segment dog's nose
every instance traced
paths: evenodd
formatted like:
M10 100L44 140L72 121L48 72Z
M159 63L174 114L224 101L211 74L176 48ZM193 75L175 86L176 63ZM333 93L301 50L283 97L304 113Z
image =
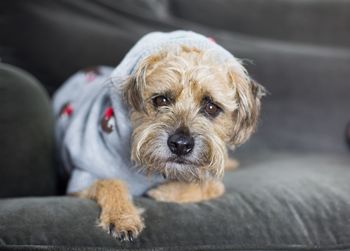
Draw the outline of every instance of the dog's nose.
M189 135L189 134L182 132L175 132L173 135L169 136L167 143L171 152L179 156L184 155L185 155L191 152L194 146L194 138Z

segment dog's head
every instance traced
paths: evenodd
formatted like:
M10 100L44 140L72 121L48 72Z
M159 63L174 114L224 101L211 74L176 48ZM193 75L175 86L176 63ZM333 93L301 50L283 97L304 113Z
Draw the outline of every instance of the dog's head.
M255 129L260 109L260 99L264 92L264 88L250 79L242 65L236 59L221 65L209 51L202 51L195 48L181 46L148 57L140 63L134 73L123 86L123 92L126 100L131 110L131 120L133 127L131 158L148 173L159 173L171 179L186 181L199 181L209 177L222 177L227 151L226 146L236 146L246 141Z

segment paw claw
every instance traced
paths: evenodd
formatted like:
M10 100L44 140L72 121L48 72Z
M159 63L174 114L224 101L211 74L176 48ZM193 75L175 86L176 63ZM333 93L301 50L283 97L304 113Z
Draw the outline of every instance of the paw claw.
M128 231L128 238L130 242L133 242L134 241L133 236L133 235L132 231Z
M110 222L108 232L110 235L113 235L114 233L115 226L112 222L111 224Z
M125 241L125 234L123 231L120 235L120 239L119 237L120 241L123 241L121 242Z
M118 215L118 218L112 214L106 214L101 216L100 225L104 230L112 236L122 242L127 241L134 242L135 238L141 233L144 227L143 218L137 213L136 209L134 214L130 214Z

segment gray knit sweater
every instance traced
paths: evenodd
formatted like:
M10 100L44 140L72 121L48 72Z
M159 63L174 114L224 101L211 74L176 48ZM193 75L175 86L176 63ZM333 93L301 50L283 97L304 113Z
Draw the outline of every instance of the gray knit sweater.
M223 61L235 59L230 53L206 37L192 32L182 31L176 31L169 33L154 32L143 37L129 52L116 68L104 67L98 67L94 69L79 72L67 80L55 94L53 100L53 107L56 119L55 134L59 158L64 169L70 173L70 179L67 192L77 192L89 186L94 181L98 179L109 179L113 178L123 180L128 186L131 195L140 196L151 187L162 182L163 178L157 176L147 177L132 165L130 158L130 144L131 128L128 109L120 96L119 86L128 76L132 74L138 63L146 57L161 50L167 50L180 45L194 46L199 49L212 50L219 61ZM237 60L237 69L241 70L240 65Z

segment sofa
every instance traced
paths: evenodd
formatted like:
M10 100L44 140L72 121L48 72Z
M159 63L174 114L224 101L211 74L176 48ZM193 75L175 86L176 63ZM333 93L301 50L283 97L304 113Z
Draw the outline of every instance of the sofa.
M211 0L136 0L132 1L94 0L79 1L59 0L3 0L0 4L0 155L0 250L255 250L350 250L350 155L345 138L345 129L349 120L350 94L350 2L338 0L305 1ZM66 180L59 172L53 141L53 118L49 98L65 79L80 69L95 65L117 65L131 46L144 34L155 30L168 31L176 29L194 30L213 38L236 56L243 59L250 74L270 92L262 101L262 115L256 132L249 141L230 154L241 163L237 170L225 173L224 182L227 190L222 197L200 203L178 204L157 202L145 197L135 198L136 205L145 209L144 216L146 228L134 243L120 242L96 226L100 208L92 201L64 195Z

